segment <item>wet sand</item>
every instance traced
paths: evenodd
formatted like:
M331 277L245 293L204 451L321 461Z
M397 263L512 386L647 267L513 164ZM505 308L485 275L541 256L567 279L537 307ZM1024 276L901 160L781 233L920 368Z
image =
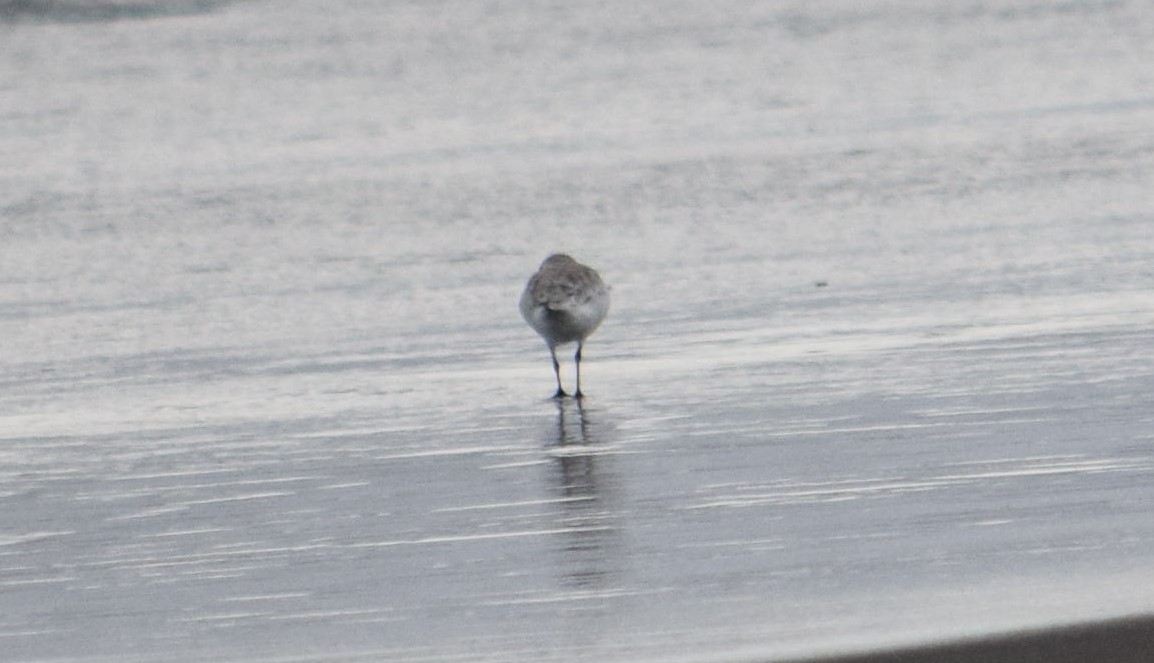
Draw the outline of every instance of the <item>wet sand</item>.
M1147 614L1154 610L1154 241L1153 12L1140 2L1007 0L636 0L125 2L0 3L0 660L13 661L484 661L490 663L760 661ZM528 274L558 249L596 267L612 289L613 310L583 350L584 403L556 402L548 351L516 310ZM1134 650L1144 626L1123 623L890 654L894 656L1011 656L1024 651Z
M1147 663L1154 655L1154 616L1137 616L1130 618L1035 630L883 651L815 658L793 659L790 663Z

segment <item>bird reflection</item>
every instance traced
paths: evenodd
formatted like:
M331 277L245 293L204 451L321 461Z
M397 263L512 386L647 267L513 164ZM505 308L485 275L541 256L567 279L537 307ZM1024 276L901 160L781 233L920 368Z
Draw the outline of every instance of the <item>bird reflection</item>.
M610 503L610 492L603 464L610 459L596 434L597 426L580 399L557 399L556 404L558 411L556 438L550 450L554 460L553 489L560 505L556 518L563 529L564 570L562 574L566 585L574 589L603 589L610 583L616 566L617 528L615 512Z

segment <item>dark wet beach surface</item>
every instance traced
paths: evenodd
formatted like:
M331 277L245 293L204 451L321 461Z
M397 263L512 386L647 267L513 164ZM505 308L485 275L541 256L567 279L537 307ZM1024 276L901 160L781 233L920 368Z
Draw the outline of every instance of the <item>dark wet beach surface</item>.
M330 3L134 4L0 3L0 335L0 660L623 660L789 660L1148 614L1153 610L1153 314L1154 12L1131 2L865 3L375 3ZM614 290L610 318L585 349L584 402L554 402L547 350L516 312L523 281L555 249L595 266ZM1105 628L1117 644L1136 632Z

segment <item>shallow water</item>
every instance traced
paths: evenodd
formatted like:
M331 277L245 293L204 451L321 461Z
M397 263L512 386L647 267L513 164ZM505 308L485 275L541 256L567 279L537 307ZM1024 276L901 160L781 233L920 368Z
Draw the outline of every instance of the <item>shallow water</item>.
M1153 14L1137 3L631 3L310 3L12 3L0 6L0 224L5 238L0 275L0 642L1 660L725 660L809 654L1154 610L1151 505L1154 362L1151 217L1154 164ZM554 402L547 351L516 313L520 288L544 255L560 248L597 267L614 289L611 317L586 347L584 403Z

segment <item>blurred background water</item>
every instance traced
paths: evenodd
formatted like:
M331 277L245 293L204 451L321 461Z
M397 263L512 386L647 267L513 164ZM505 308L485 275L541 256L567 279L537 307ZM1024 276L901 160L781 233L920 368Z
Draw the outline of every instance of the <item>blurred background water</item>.
M1127 0L578 2L475 0L297 2L10 0L0 11L0 660L725 660L811 654L1154 610L1151 507L1154 284L1154 10ZM614 289L611 317L586 347L584 404L553 402L548 353L515 309L521 287L545 255L561 249L598 268Z

